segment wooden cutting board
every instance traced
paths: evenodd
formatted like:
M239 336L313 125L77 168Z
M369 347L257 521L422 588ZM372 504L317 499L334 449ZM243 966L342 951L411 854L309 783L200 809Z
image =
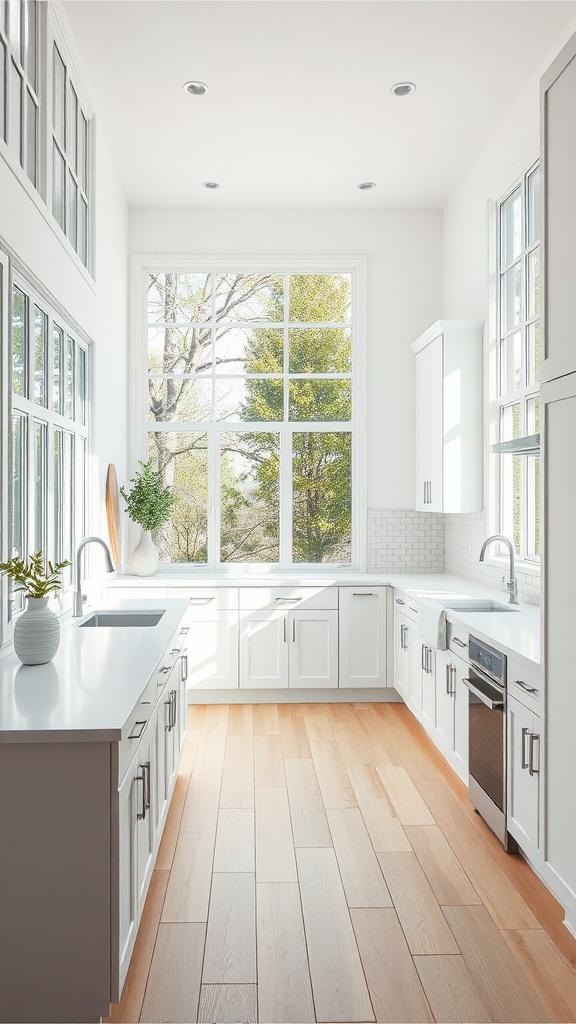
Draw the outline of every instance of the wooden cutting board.
M121 532L121 527L119 503L119 495L116 472L114 464L109 464L106 479L106 489L105 493L107 520L112 560L115 568L117 569L121 562L122 553Z

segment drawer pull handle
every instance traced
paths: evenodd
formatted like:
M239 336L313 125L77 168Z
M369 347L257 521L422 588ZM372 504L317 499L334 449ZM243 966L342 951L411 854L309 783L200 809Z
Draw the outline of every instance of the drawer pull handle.
M540 735L531 732L529 742L529 762L528 769L530 776L534 776L535 774L539 774L539 768L534 765L534 744L536 740L539 746Z
M189 630L189 626L185 626L181 628L180 633L181 635L185 635L188 634Z
M171 671L171 666L162 666L159 670L159 674L167 674Z
M462 648L466 648L464 647L468 646L457 637L452 638L452 639L455 644Z
M409 605L410 610L415 613L418 613L418 609L414 607L410 606Z
M190 597L190 604L195 605L205 605L211 603L215 598L213 595L208 597Z
M174 648L170 650L170 654L171 656L175 656L179 654L180 652L180 648Z
M396 599L396 603L400 605L404 605L405 603L406 602L402 599L398 598Z
M181 682L185 682L187 680L188 672L188 656L186 652L181 658Z
M353 596L358 597L371 596L375 596L373 592L353 592Z
M531 686L522 680L516 679L518 680L514 680L514 683L521 687L524 690L529 693L538 694L539 692L536 687Z
M301 601L303 597L275 597L275 603L296 603Z
M138 732L133 731L129 734L128 739L140 738L142 734L147 723L147 720L142 721L137 721L134 723L133 730L137 729L138 725L140 728Z

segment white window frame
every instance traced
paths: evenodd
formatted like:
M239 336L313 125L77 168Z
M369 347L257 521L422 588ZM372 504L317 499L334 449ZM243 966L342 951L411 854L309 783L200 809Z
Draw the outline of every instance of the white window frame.
M534 143L527 151L512 173L491 195L489 201L489 242L490 264L489 282L490 302L489 320L488 387L489 402L488 429L487 492L489 496L488 511L488 526L490 533L503 532L502 517L501 459L511 460L512 455L491 453L491 446L500 441L500 420L502 409L516 402L520 403L521 413L520 437L532 432L525 423L525 409L530 398L538 398L540 393L539 381L500 395L500 326L501 322L500 291L501 264L500 207L518 187L522 186L523 218L524 229L526 218L525 185L528 175L538 166L540 157L538 144ZM521 500L523 509L520 553L516 555L516 567L529 574L540 575L541 559L527 551L528 524L530 507L529 488L532 484L528 456L520 456L521 476ZM508 554L501 545L493 548L486 562L500 568L508 564ZM522 243L524 314L526 312L527 286L525 268L528 253L536 246L526 247L523 236ZM523 359L526 364L525 330L527 321L532 322L533 318L524 315L521 325L524 345ZM541 231L538 246L542 244Z
M0 46L5 52L5 87L4 132L0 138L34 189L41 193L42 178L42 140L44 125L45 97L44 51L45 27L45 3L36 3L36 85L32 84L28 75L28 63L26 31L28 22L24 16L25 6L18 0L8 0L5 5L9 27L16 11L20 25L18 34L20 42L24 41L26 55L23 62L20 53L16 53L10 37L11 31L6 32L0 16ZM11 95L14 79L12 64L21 83L19 142L19 152L16 152L11 134ZM35 165L33 178L29 175L28 158L28 92L32 99L37 113L35 139Z
M351 562L343 566L332 563L294 563L287 560L276 563L220 563L216 542L218 534L218 502L209 509L208 546L213 558L206 563L163 563L158 570L167 574L198 575L205 571L234 575L240 571L251 572L263 571L306 572L363 571L366 565L366 531L365 354L366 258L362 256L325 257L321 256L248 258L244 256L219 258L202 256L153 256L135 255L131 262L131 309L130 358L132 387L130 391L129 418L132 428L129 438L131 466L148 459L147 435L154 426L148 419L147 315L147 286L149 273L219 272L224 273L313 273L350 274L352 278L352 419L346 422L290 423L241 423L226 421L221 423L178 425L177 429L205 431L209 425L215 436L217 431L278 432L284 435L300 431L348 432L352 434L352 527ZM280 513L281 535L290 537L292 505L285 487ZM211 494L216 494L215 479L211 483ZM215 457L211 461L211 473L215 472ZM287 550L288 543L285 539L281 554Z

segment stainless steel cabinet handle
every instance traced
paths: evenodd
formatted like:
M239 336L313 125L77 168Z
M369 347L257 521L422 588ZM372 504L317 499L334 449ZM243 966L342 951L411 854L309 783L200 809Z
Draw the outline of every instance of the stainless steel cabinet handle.
M170 651L170 655L175 656L177 656L180 652L180 648L172 648Z
M171 666L162 666L159 670L159 674L168 674L171 670Z
M540 735L531 732L529 735L529 763L528 768L530 776L534 776L535 774L539 774L539 767L535 767L534 760L534 743L538 741L538 752L539 750L539 745Z
M451 690L450 689L451 664L447 664L445 670L446 695L450 695Z
M462 648L466 648L467 645L463 642L457 637L453 637L452 640L455 644Z
M283 620L283 637L285 643L287 640L287 632L286 617L284 617Z
M292 621L292 641L295 642L296 640L296 621L294 618Z
M521 768L525 769L529 767L529 762L526 756L526 737L530 735L530 730L523 726L521 734Z
M426 652L427 650L426 645L422 644L421 647L421 667L423 671L426 671Z
M185 635L188 634L189 630L189 626L185 626L181 628L180 633L181 635Z
M142 781L142 798L141 809L137 813L137 819L141 820L145 819L146 815L147 808L146 799L146 777L144 771L142 773L135 776L135 781L137 782ZM140 767L143 768L142 764Z
M275 597L275 603L296 603L302 600L301 595L296 597Z
M371 592L353 592L352 596L362 597L367 596L376 596Z
M404 605L405 603L404 599L396 598L396 603L400 605Z
M128 739L139 738L142 734L147 723L147 719L143 721L136 721L133 727L133 731L129 734ZM140 726L139 730L135 731L138 726Z
M171 690L168 699L164 702L168 707L168 722L167 731L171 731L176 725L176 690Z
M400 647L402 651L404 648L404 625L400 623Z
M492 710L500 709L504 707L504 700L493 700L481 691L473 684L469 678L464 677L462 680L466 687L488 707Z
M531 686L522 680L517 679L513 682L524 690L529 693L533 693L538 694L539 692L536 687Z
M429 481L429 502L427 503L431 504L432 502L432 481Z
M432 660L433 652L432 648L428 647L427 650L427 670L429 674L432 674Z
M423 486L423 503L426 504L426 481L424 481Z
M200 597L190 597L189 601L191 605L205 605L210 603L215 600L215 596L204 596Z
M410 610L415 613L417 614L418 613L418 609L414 607L410 606L409 605Z
M145 807L147 811L150 807L151 787L151 769L150 760L140 765L143 769L145 778Z
M184 682L187 680L188 672L188 657L187 652L181 656L181 681Z

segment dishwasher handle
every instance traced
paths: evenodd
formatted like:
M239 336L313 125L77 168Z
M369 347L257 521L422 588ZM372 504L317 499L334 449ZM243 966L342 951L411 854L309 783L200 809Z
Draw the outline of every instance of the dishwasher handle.
M504 707L504 700L502 699L493 700L486 694L476 687L472 681L467 677L463 677L462 681L469 691L473 693L480 701L492 710L503 709Z

